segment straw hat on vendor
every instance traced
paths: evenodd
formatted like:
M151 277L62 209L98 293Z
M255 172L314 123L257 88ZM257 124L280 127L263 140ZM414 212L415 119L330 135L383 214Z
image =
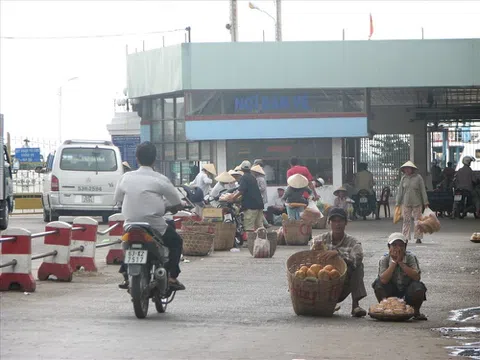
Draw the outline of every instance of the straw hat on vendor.
M304 176L300 174L294 174L287 179L287 184L293 188L297 189L301 189L307 187L309 183L307 178Z
M204 165L203 164L202 171L203 171L207 173L210 177L216 176L217 174L214 164L209 163Z
M223 172L215 178L216 181L220 183L226 184L233 183L236 181L234 177L230 174L227 172Z
M251 172L256 173L253 175L261 174L259 175L265 176L265 173L261 166L257 164L258 165L254 165L251 169Z
M415 171L419 169L417 167L412 161L408 160L410 161L405 162L400 168L401 171L405 173L407 172L411 172L410 173Z

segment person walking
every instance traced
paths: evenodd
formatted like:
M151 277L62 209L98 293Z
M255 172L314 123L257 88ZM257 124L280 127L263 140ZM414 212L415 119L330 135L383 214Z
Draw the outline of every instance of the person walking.
M404 174L401 179L398 189L396 200L396 205L403 207L402 213L403 217L403 223L402 232L405 237L407 242L410 238L411 228L411 220L413 215L414 222L418 220L422 214L422 207L428 208L429 204L425 184L421 175L417 173L418 168L416 166L412 161L408 161L399 168ZM423 238L423 233L419 231L415 226L414 234L417 243L421 243Z

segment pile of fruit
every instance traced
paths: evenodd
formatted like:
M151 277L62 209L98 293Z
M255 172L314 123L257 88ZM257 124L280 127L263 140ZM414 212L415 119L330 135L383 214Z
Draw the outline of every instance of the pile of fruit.
M411 306L406 304L404 300L396 297L391 297L381 301L380 303L371 306L369 310L369 314L374 314L387 316L398 315L414 315L414 310Z
M431 234L440 230L440 223L435 215L431 214L433 215L424 216L420 217L416 225L419 231L423 232L421 233L426 233Z
M341 275L340 272L331 265L327 265L324 267L319 264L314 264L310 266L305 265L301 265L299 269L295 273L295 277L299 279L310 281L327 280L327 281L340 278Z

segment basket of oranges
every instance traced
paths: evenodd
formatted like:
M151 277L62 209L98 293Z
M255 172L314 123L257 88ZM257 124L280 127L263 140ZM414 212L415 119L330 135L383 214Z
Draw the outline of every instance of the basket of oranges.
M287 261L287 275L289 286L289 290L294 311L298 315L328 316L332 316L338 300L342 292L347 270L347 266L343 259L338 256L328 260L324 260L324 250L309 250L298 252L290 256Z

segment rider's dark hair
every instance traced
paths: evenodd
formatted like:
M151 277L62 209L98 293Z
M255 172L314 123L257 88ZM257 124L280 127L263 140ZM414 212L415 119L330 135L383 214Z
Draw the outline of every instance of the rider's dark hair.
M157 152L156 148L154 144L148 141L147 141L138 145L136 151L136 156L138 161L141 166L153 166L154 163L156 159L156 152Z
M295 166L299 165L299 159L297 157L293 157L292 159L291 157L290 164L291 166Z

